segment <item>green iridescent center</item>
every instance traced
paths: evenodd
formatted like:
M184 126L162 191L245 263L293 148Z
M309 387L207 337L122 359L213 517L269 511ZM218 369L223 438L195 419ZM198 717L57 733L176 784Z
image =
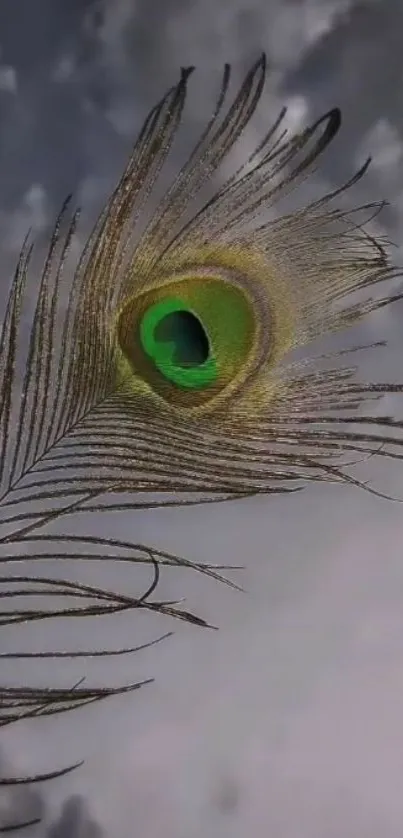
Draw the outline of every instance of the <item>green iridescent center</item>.
M143 350L164 377L178 386L191 389L203 388L215 382L218 375L217 364L213 354L209 337L201 321L188 305L178 298L168 297L154 304L143 315L140 325L140 338Z

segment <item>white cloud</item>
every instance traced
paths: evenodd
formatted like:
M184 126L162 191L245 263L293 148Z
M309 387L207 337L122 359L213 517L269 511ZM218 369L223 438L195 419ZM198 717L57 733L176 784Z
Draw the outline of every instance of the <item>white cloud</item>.
M0 66L0 91L15 94L17 93L18 86L17 83L17 76L15 68L11 66Z
M356 158L357 165L361 164L363 157L370 153L372 160L372 168L376 170L376 174L381 180L395 178L396 174L396 170L401 164L403 157L403 139L395 126L386 118L380 118L363 139Z
M49 211L48 202L45 190L41 184L33 183L26 192L19 207L11 212L4 211L0 212L0 231L4 248L10 251L19 250L25 237L31 228L34 237L45 228L49 220Z
M206 59L221 57L221 62L238 59L250 50L267 49L276 67L289 70L300 59L302 54L333 28L335 23L343 19L356 4L356 0L303 0L297 4L273 0L269 3L253 0L247 4L242 0L225 0L218 4L213 0L195 0L188 4L170 3L171 13L164 16L163 41L165 45L165 53L161 59L184 63L206 64ZM124 61L124 40L128 25L145 16L144 7L131 0L108 0L104 4L104 23L100 30L100 38L108 57L121 66ZM157 21L150 21L150 38L159 33ZM367 2L379 2L379 0L367 0Z
M74 74L76 66L76 59L74 55L69 53L64 55L58 60L54 69L53 75L53 79L57 82L61 82L62 83L70 80Z

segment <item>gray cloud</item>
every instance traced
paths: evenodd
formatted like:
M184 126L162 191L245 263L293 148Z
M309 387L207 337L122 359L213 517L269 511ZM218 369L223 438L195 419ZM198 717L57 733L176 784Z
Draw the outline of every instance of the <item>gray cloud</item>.
M45 801L40 791L31 786L2 786L1 780L5 777L10 778L14 773L12 764L4 752L0 749L0 829L6 827L13 826L23 823L31 823L37 820L42 820L46 813L46 806Z
M46 838L106 838L104 831L90 816L86 802L80 796L72 796L63 805L60 816L54 823L50 825L46 833Z
M27 785L1 786L1 777L9 778L14 775L13 765L4 753L0 750L0 829L6 827L15 829L18 824L33 824L28 833L33 838L107 838L103 828L92 818L88 804L83 797L77 794L69 797L63 802L59 815L52 819L47 827L43 824L46 817L46 793L43 788ZM40 824L34 825L37 820Z

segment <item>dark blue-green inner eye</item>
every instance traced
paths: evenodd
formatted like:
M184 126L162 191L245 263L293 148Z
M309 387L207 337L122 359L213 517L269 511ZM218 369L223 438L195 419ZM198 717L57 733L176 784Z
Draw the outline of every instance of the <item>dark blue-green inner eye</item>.
M154 329L154 338L157 343L166 343L173 344L175 348L172 357L172 362L177 366L185 368L198 367L208 359L210 350L209 341L201 323L193 313L185 310L171 312L161 319Z

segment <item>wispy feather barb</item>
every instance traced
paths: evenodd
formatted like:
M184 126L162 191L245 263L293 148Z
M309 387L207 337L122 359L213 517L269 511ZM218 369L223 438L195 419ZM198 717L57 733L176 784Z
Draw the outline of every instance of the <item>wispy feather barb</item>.
M219 566L200 564L141 544L93 535L72 536L62 528L71 515L106 511L209 502L257 494L295 491L307 481L339 481L362 485L347 468L362 456L402 458L402 421L361 411L385 394L402 394L403 384L358 382L355 367L340 368L340 356L366 348L357 346L319 359L296 361L289 354L322 336L352 326L369 313L402 298L399 288L375 299L352 298L352 293L370 291L401 274L390 262L387 242L370 234L361 220L374 218L384 203L372 203L347 211L335 202L365 174L369 160L345 185L293 212L278 214L277 203L314 171L318 158L340 129L340 111L335 107L302 132L288 136L282 110L253 153L225 180L219 169L249 124L262 94L267 66L263 55L247 74L235 98L228 105L231 71L226 64L215 109L190 155L155 208L153 192L181 122L191 68L182 69L180 80L149 113L121 178L88 239L71 281L66 268L80 213L70 214L71 197L67 198L57 220L39 281L27 347L21 329L28 269L34 252L28 237L23 245L4 315L0 343L0 577L0 626L33 625L39 620L100 615L142 608L204 626L206 622L173 603L150 600L157 586L160 566L189 566L224 582ZM144 681L110 688L0 686L0 725L65 711L141 686ZM50 559L67 562L114 562L151 563L155 575L147 593L125 595L76 581L35 574L36 562ZM124 649L0 652L1 659L113 656L137 651L154 642ZM35 778L3 778L1 785L45 779L40 775ZM220 184L204 202L205 189L219 179ZM21 575L9 570L20 561L24 565ZM69 768L45 776L64 774Z

